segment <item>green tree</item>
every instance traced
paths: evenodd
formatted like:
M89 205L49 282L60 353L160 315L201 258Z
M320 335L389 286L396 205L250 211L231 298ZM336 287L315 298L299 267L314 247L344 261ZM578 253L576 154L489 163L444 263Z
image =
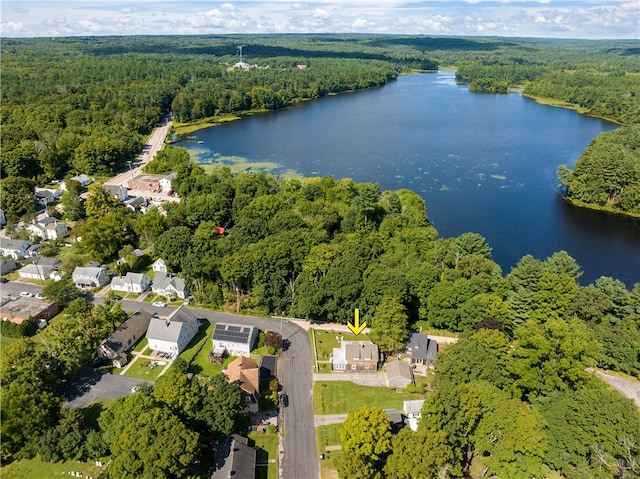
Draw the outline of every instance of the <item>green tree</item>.
M192 233L190 229L184 226L175 226L164 232L158 237L154 246L154 252L155 256L163 259L166 263L168 267L175 271L180 271L183 259L186 255L191 247L192 243Z
M196 418L206 424L210 432L215 435L222 436L228 435L233 429L236 419L245 406L245 401L244 394L237 384L230 384L225 375L217 375L211 379L205 390L201 407L196 413Z
M80 235L82 239L78 244L82 252L91 254L95 259L101 262L105 262L115 257L117 252L127 243L133 240L133 235L128 222L127 218L124 213L118 212L110 212L99 218L89 218L86 222L80 229Z
M358 409L348 414L340 433L342 449L345 454L352 454L361 456L367 461L374 463L383 460L391 450L391 440L392 438L390 422L382 408L363 406Z
M404 307L396 298L384 297L374 312L371 330L370 339L379 346L382 352L390 354L403 348L409 333L408 328L407 315Z
M127 479L151 479L179 477L183 477L187 470L192 464L199 449L198 441L199 435L186 427L177 416L173 414L167 408L155 407L147 411L143 412L127 425L115 442L110 445L113 455L109 470L109 477Z
M86 216L98 218L106 215L114 211L119 204L119 200L108 192L106 190L101 184L93 183L88 187L88 194L84 204Z
M46 298L57 303L60 308L64 308L72 301L78 297L78 290L70 277L59 280L60 281L46 280L43 288L42 293Z
M448 475L458 460L456 453L448 440L444 431L424 432L414 432L407 428L403 428L393 439L392 446L392 452L387 461L384 469L387 479L439 479Z
M35 184L32 180L26 178L10 176L0 181L0 191L2 191L2 195L0 195L0 208L4 211L7 222L17 223L19 219L26 215L33 215L36 211L34 196L33 195Z

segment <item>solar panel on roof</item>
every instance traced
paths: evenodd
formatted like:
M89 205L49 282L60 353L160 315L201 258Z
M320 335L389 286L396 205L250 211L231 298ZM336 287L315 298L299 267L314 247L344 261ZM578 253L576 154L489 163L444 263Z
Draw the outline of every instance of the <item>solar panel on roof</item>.
M232 325L218 324L214 332L213 338L216 340L227 341L232 342L247 343L249 339L251 328L247 327Z

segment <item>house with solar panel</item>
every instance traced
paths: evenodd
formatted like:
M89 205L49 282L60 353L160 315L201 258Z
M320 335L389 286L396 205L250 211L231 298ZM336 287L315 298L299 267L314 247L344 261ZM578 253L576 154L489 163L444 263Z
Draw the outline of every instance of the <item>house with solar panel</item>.
M256 327L226 323L217 323L212 338L214 355L223 355L226 351L226 354L236 356L249 356L258 335L259 331Z

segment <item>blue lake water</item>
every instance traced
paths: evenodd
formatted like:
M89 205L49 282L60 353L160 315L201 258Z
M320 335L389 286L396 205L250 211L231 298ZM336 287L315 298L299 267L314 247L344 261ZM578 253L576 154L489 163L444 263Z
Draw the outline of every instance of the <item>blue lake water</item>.
M482 234L493 248L493 257L506 273L527 253L543 260L557 250L566 250L585 270L580 283L588 284L600 276L611 276L622 280L629 288L640 279L640 222L572 208L563 201L557 189L556 171L560 164L573 165L581 153L599 133L617 127L612 123L584 116L570 110L540 105L517 94L497 95L468 93L466 86L456 84L453 72L440 73L408 75L378 89L326 98L283 111L258 115L196 132L191 138L182 140L176 144L194 151L202 163L227 162L240 158L253 162L270 162L274 174L293 170L305 176L328 175L353 178L356 182L377 182L382 189L408 188L424 196L429 217L441 236L448 237L471 231Z

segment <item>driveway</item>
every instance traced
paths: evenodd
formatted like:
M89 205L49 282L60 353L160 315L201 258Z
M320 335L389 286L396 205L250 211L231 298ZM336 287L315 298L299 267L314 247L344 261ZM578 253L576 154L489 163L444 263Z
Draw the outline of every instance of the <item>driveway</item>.
M87 367L80 370L74 379L72 384L68 386L64 393L66 400L64 407L86 408L95 400L111 400L130 395L133 387L142 383L150 383L141 379L134 378L106 373Z
M386 386L386 379L387 381L386 373L382 372L362 372L358 373L346 372L337 372L335 373L325 373L321 374L317 373L313 373L313 381L349 381L359 385L368 386Z

